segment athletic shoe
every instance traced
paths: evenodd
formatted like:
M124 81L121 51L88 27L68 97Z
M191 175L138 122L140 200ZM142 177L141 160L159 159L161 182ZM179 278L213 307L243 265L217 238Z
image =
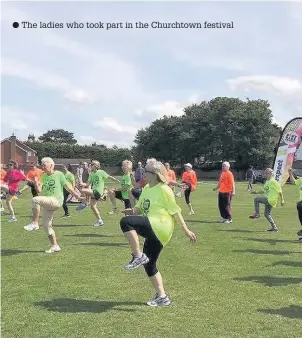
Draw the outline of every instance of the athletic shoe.
M30 224L26 226L24 226L24 229L28 231L32 231L37 230L39 229L39 225L31 223L32 224Z
M15 217L10 217L8 220L9 223L16 222L17 222L17 218L14 216Z
M297 239L299 240L298 241L302 243L302 237L301 237Z
M0 212L4 212L6 210L3 208L4 207L0 208Z
M61 250L60 246L58 245L54 245L49 248L51 249L46 250L45 253L49 253L49 254L51 253L60 252Z
M117 213L119 211L117 210L119 209L116 208L112 209L112 211L108 212L108 215L113 215Z
M220 223L224 223L225 219L223 218L221 218L217 221Z
M269 232L278 232L279 231L277 227L273 227L266 230Z
M143 253L141 257L140 258L136 257L132 254L132 260L126 265L124 267L125 270L133 270L138 268L142 265L144 265L148 263L149 262L149 258Z
M16 194L16 196L21 196L22 194L22 192L18 191Z
M89 206L86 204L81 204L74 210L79 211L81 211L87 208Z
M194 211L190 211L189 214L190 215L194 215L196 213Z
M98 220L94 225L96 227L105 225L104 224L104 222L102 220Z
M62 217L63 218L67 218L72 217L68 214L64 214Z
M226 219L221 223L228 224L232 223L232 219Z
M251 219L259 219L260 217L260 215L255 213L252 215L248 217Z
M153 307L164 306L168 306L172 303L167 295L163 297L156 295L154 299L147 302L147 305Z
M302 229L298 231L297 234L298 236L302 236Z

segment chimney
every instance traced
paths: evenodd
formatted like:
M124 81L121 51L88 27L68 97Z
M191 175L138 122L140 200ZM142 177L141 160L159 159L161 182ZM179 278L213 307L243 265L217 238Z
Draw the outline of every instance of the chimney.
M16 161L16 137L13 133L12 136L10 138L10 159L14 161Z

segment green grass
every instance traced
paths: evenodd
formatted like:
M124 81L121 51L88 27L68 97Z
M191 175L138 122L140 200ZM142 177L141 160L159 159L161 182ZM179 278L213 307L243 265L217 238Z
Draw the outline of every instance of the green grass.
M192 245L177 226L171 241L161 254L158 267L162 273L166 288L173 302L170 308L150 308L143 304L153 296L153 291L143 269L126 273L121 267L130 260L130 250L119 228L119 216L109 216L110 202L103 203L100 208L106 223L104 227L91 227L95 220L89 209L77 214L71 206L72 219L61 219L62 209L58 212L53 223L62 252L58 254L48 255L43 252L49 245L44 231L26 232L22 227L30 222L30 196L26 194L14 202L18 220L15 224L6 223L6 215L2 216L2 334L4 338L31 337L43 338L80 337L212 337L266 337L301 337L302 301L301 285L302 281L302 244L296 241L296 233L299 228L295 206L298 192L295 187L287 185L284 189L286 205L273 210L273 215L281 231L277 233L266 233L268 225L264 218L254 221L247 217L253 210L253 195L246 193L246 184L237 184L237 195L233 201L233 213L234 223L230 225L212 223L218 219L217 196L212 190L214 183L199 184L198 190L191 195L196 214L189 217L183 199L178 199L190 229L198 235L198 243Z

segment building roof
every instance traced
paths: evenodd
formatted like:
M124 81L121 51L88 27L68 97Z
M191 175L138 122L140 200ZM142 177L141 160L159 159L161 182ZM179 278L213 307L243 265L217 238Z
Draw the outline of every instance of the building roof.
M27 152L27 151L31 151L32 152L37 153L37 151L31 148L21 141L17 139L16 140L16 146L17 146L21 149ZM6 138L1 141L1 144L5 142L6 141L11 142L11 137L7 138Z

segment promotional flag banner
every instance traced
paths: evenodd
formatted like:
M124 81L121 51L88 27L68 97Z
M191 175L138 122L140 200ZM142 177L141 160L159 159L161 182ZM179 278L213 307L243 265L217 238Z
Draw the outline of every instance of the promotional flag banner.
M301 143L302 131L302 117L297 117L288 122L284 128L280 137L274 163L274 168L275 178L279 183L282 187L285 184L289 177L288 169L292 167L294 162L296 153Z

